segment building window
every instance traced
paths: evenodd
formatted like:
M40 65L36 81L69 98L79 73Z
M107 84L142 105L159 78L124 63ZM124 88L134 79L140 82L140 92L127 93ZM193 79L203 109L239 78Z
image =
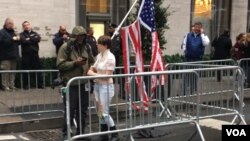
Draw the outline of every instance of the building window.
M109 11L110 7L110 0L86 0L86 10L87 8L86 12L91 13L109 13L110 9Z
M97 39L102 35L106 34L104 33L105 31L105 23L103 22L90 22L89 27L92 27L94 30L94 35L93 36Z
M198 21L202 22L204 29L207 35L212 39L217 36L225 29L230 29L231 11L231 6L232 0L192 0L192 15L191 22L192 24Z
M97 37L99 36L107 33L107 27L109 23L114 23L118 25L122 20L130 7L130 0L76 0L76 9L77 9L76 13L77 21L76 19L76 24L81 25L84 27L93 27L95 35L93 36Z
M200 18L198 17L202 18L211 19L212 11L211 6L212 8L211 0L195 0L194 11L194 18Z

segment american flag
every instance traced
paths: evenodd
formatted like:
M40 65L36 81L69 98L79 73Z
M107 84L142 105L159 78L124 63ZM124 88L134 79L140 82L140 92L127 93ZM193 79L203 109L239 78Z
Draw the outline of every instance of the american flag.
M129 53L129 40L131 43L131 49L132 51L135 55L135 60L136 70L134 70L138 73L144 72L144 66L142 54L141 43L141 34L139 20L136 20L134 23L126 27L121 28L122 42L122 47L124 55L123 54L124 70L126 74L129 74L130 73L129 66L130 68ZM140 110L143 108L143 110L147 112L148 110L148 103L149 99L147 94L144 81L141 76L136 76L136 80L137 88L138 92L137 93L140 98L141 103L142 103L143 107L140 107L141 106L134 104L136 103L132 103L134 107L138 110ZM126 89L125 89L129 95L129 78L126 78ZM130 94L129 97L131 98Z
M153 0L142 0L142 2L139 10L138 17L142 25L151 32L152 40L152 57L150 67L152 72L157 71L164 71L164 65L162 59L161 51L158 38L158 34L156 30L155 12ZM154 75L152 75L151 80L151 92L154 94L157 83L157 77ZM160 84L163 85L164 85L165 81L165 79L163 75L161 76L160 77Z
M151 32L157 31L156 30L155 13L154 4L153 0L142 0L142 1L139 11L138 16L140 20L140 23Z

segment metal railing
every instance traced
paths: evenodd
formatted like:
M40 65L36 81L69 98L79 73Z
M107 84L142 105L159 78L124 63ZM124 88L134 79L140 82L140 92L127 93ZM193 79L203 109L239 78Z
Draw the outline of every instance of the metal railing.
M1 103L0 110L1 112L0 117L25 115L34 114L48 113L55 112L63 112L61 96L60 97L59 90L61 90L57 87L54 89L50 88L53 84L53 80L58 77L59 70L14 70L12 71L9 70L5 71L0 71L0 73L2 76L6 74L15 74L15 89L9 90L1 91L0 98ZM7 121L10 122L12 121Z
M232 124L238 119L244 123L242 108L244 105L243 98L244 89L243 85L246 78L243 72L248 76L247 69L249 59L241 59L237 64L231 59L226 60L218 60L195 62L171 63L166 66L168 71L164 72L147 72L140 74L127 75L123 74L123 67L116 67L115 76L105 76L114 78L115 94L112 104L110 105L111 113L115 121L118 126L118 130L113 131L101 132L98 125L99 120L96 115L96 107L94 97L90 92L88 114L89 132L85 132L86 134L75 136L72 139L69 134L69 139L73 140L82 137L102 135L107 133L111 134L115 132L129 132L133 140L132 131L154 127L166 126L191 122L195 123L202 139L203 137L202 133L199 127L199 119L221 116L235 115ZM1 113L0 117L24 115L57 112L63 113L62 99L59 93L61 87L57 87L51 90L52 81L59 76L59 70L17 70L15 71L0 71L0 74L13 73L16 75L16 84L17 89L10 91L1 91L0 96L1 105L0 108ZM140 94L138 94L138 88L135 81L135 77L139 75L144 79L147 93L150 98L149 112L147 113L133 109L133 103L142 108L143 104L140 100ZM150 79L152 75L164 75L168 81L164 86L158 86L154 95L150 92L151 83ZM71 80L78 81L85 79L89 81L98 77L76 77ZM127 83L125 79L129 77L129 84L131 85L130 96L124 87ZM149 65L145 65L145 71L149 71ZM131 66L131 72L134 72L135 66ZM24 87L24 78L27 79L25 83L27 87ZM38 85L41 79L42 85ZM126 127L122 127L125 123Z
M236 123L236 119L246 125L243 115L243 76L244 76L240 67L236 66L227 66L213 65L210 67L197 67L196 69L184 70L178 70L159 72L148 72L128 75L124 74L117 75L96 77L92 76L86 77L77 77L70 80L65 88L66 95L67 123L68 139L73 140L81 138L115 133L128 132L131 140L133 140L133 136L132 132L137 130L156 127L194 122L200 135L201 140L205 140L199 125L199 120L209 118L224 116L234 116L231 123ZM84 132L85 129L78 135L71 137L71 127L72 123L70 121L70 108L69 93L71 84L76 83L81 84L84 82L90 83L91 79L114 78L114 82L118 82L118 78L129 78L126 84L129 84L130 90L122 101L117 92L121 89L115 89L115 95L110 106L110 114L115 120L118 129L116 130L100 131L99 119L94 120L93 115L97 115L97 110L95 106L95 97L89 93L89 101L87 122L89 131ZM140 77L144 79L147 93L148 95L152 95L150 88L150 77L154 75L158 76L163 75L168 78L175 78L171 83L164 83L166 85L158 86L154 95L150 99L148 106L149 110L146 114L143 110L137 110L133 108L133 104L137 104L142 109L145 105L138 96L142 95L142 90L139 90L135 82L135 77ZM216 74L218 70L226 72L223 75L223 83L216 81ZM82 89L79 87L79 94ZM106 93L110 93L109 89ZM162 101L158 103L154 101ZM81 107L79 107L79 108L81 112Z

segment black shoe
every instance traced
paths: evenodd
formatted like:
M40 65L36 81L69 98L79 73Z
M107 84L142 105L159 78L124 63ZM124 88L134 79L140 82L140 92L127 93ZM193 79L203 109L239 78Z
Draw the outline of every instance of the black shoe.
M109 141L109 136L107 135L100 135L100 138L99 136L98 141ZM107 124L101 124L101 131L103 132L108 130L108 128Z
M30 88L27 86L23 86L23 87L24 90L28 90Z
M113 133L112 135L111 133L111 137L110 141L119 141L119 137L118 133ZM116 130L116 127L114 126L109 128L111 129L109 130Z
M250 88L250 83L246 83L245 86L245 88Z
M43 85L39 85L38 88L39 89L44 89L44 86Z

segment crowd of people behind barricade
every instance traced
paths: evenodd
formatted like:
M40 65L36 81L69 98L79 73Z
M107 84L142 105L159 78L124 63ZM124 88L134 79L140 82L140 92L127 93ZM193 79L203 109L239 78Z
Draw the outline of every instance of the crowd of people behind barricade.
M16 78L15 73L4 73L4 71L14 70L18 69L17 68L18 63L20 59L21 64L20 65L22 70L42 70L43 63L40 61L39 52L39 44L41 40L40 34L33 30L31 23L29 21L25 21L21 24L23 31L19 34L15 29L14 20L10 18L6 18L3 27L0 31L0 70L3 71L0 75L0 90L7 91L11 91L16 89L15 78ZM22 76L22 88L27 90L33 87L43 89L45 86L43 78L42 73L24 73ZM53 39L52 41L54 45L56 50L55 54L58 55L59 50L61 46L69 41L71 37L71 35L67 30L65 25L60 25L58 32L53 35ZM93 27L88 27L86 31L86 42L90 45L93 56L96 57L98 53L97 44L95 37L93 36L94 32ZM118 61L116 62L120 62L121 54L121 45L120 36L119 34L115 36L115 40L112 40L112 46L111 51L115 56ZM110 36L112 36L112 33L117 26L114 24L110 24L109 29L109 33L106 33ZM36 80L35 85L30 83ZM19 51L19 45L22 48ZM118 63L115 65L118 66Z
M53 42L56 48L56 56L57 54L56 67L58 68L63 86L66 86L67 82L74 77L81 76L92 75L96 76L103 75L112 75L118 63L121 53L121 43L119 34L115 35L114 41L111 37L117 25L113 24L109 28L109 35L100 36L97 41L93 35L94 33L93 28L89 27L87 31L81 26L75 26L70 34L64 25L59 25L59 31L54 35ZM7 18L2 29L0 31L0 70L6 71L9 70L16 70L17 62L20 57L19 54L19 44L21 47L21 69L26 70L43 70L39 55L39 45L41 38L39 34L33 30L29 21L24 21L22 24L23 32L19 33L16 32L14 22L11 18ZM76 133L72 133L72 135L78 135L83 134L86 125L85 120L87 113L89 99L88 96L90 89L86 88L87 83L83 80L81 84L76 83L72 83L69 88L70 106L70 122L72 126L74 125L73 118L76 122ZM109 106L114 95L114 87L112 78L106 79L96 79L94 90L101 126L101 131L116 130L116 127L112 117L109 113ZM27 74L27 73L22 76L23 89L31 89L30 79L35 79L36 84L35 88L43 89L45 85L41 73ZM12 91L16 89L15 84L15 77L14 73L7 73L3 72L1 75L1 87L3 91ZM65 110L64 115L65 121L63 125L62 132L64 138L67 139L66 108L66 97L63 93L63 101ZM112 141L119 141L118 133L112 133L110 139ZM109 135L100 136L100 140L109 140ZM105 85L111 86L106 89ZM81 103L78 102L80 98ZM85 140L89 140L86 137Z

